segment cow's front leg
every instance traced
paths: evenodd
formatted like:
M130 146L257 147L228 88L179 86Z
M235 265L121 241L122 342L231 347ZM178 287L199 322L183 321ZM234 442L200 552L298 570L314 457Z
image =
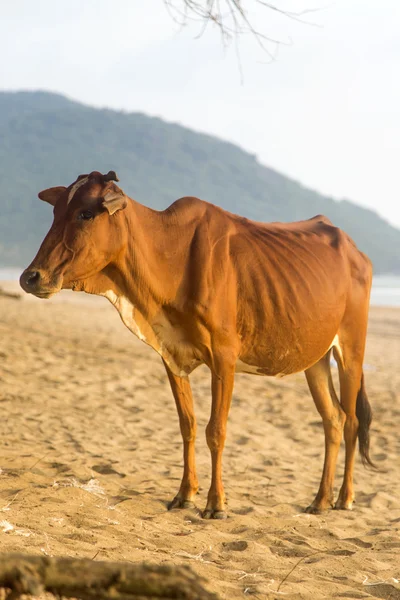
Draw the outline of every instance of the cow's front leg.
M177 495L168 505L168 509L179 508L189 508L194 506L194 498L198 490L198 482L195 464L195 450L196 422L194 411L192 393L188 377L179 377L175 376L164 361L165 366L175 400L179 417L181 434L183 439L184 470L181 485Z
M212 372L212 403L211 416L206 429L206 433L207 443L211 452L212 468L212 475L211 486L208 495L208 499L206 508L203 514L203 518L210 519L210 518L223 519L227 517L225 509L225 502L226 502L222 480L222 454L226 437L226 429L227 421L231 400L234 382L234 367L224 367L217 372L219 373Z

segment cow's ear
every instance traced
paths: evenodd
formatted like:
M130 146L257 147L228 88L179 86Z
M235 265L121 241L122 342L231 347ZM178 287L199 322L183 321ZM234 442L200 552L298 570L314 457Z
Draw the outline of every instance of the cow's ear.
M119 189L112 189L106 193L104 197L102 202L102 206L108 211L109 215L113 215L116 212L123 209L127 207L127 199L124 193Z
M46 189L38 193L38 197L42 200L54 206L58 200L66 190L67 188L63 186L57 186L59 187L54 187Z

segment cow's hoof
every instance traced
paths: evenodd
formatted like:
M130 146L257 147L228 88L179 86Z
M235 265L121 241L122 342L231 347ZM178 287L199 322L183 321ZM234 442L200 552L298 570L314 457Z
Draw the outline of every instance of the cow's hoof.
M191 509L195 508L195 506L194 502L182 499L178 497L175 497L168 505L168 510L177 509Z
M204 519L218 519L220 520L227 519L227 512L222 510L215 510L205 509L202 515L203 520Z
M353 509L352 502L343 503L341 502L337 502L334 507L335 510L345 510L350 511Z
M316 506L310 505L304 511L305 513L310 514L319 515L323 513L326 509L323 509Z

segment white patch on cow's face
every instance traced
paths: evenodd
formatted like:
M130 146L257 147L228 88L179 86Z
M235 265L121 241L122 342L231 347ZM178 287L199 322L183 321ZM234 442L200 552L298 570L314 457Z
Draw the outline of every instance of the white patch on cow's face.
M74 196L77 190L87 182L89 178L87 177L85 177L76 182L71 189L68 196L67 203L68 204L70 203Z
M125 326L141 340L146 341L145 337L141 331L133 316L134 306L124 295L119 297L111 290L107 290L103 295L116 307Z

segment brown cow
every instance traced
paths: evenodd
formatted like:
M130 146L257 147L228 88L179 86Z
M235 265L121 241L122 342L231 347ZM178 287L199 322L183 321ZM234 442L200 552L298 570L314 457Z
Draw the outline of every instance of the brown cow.
M222 456L235 372L280 376L304 371L316 406L322 418L325 434L325 460L320 488L307 512L316 513L333 505L334 473L343 430L346 450L344 479L335 507L350 510L353 500L353 471L357 434L363 463L369 463L369 430L371 411L365 390L362 367L365 345L372 270L369 259L359 251L349 237L321 216L295 223L257 223L229 213L211 204L192 197L181 198L163 212L152 210L127 197L114 182L119 180L113 171L105 175L94 172L80 176L70 187L54 187L40 192L38 197L54 206L54 221L34 260L20 278L24 291L47 299L64 288L105 296L116 307L125 326L159 353L164 363L178 410L184 449L184 470L180 488L169 508L191 507L199 486L195 466L195 445L196 426L189 375L198 365L207 364L212 375L212 406L206 436L212 459L212 478L204 518L225 518L225 498L222 480ZM339 366L340 403L333 388L330 370L331 350Z

